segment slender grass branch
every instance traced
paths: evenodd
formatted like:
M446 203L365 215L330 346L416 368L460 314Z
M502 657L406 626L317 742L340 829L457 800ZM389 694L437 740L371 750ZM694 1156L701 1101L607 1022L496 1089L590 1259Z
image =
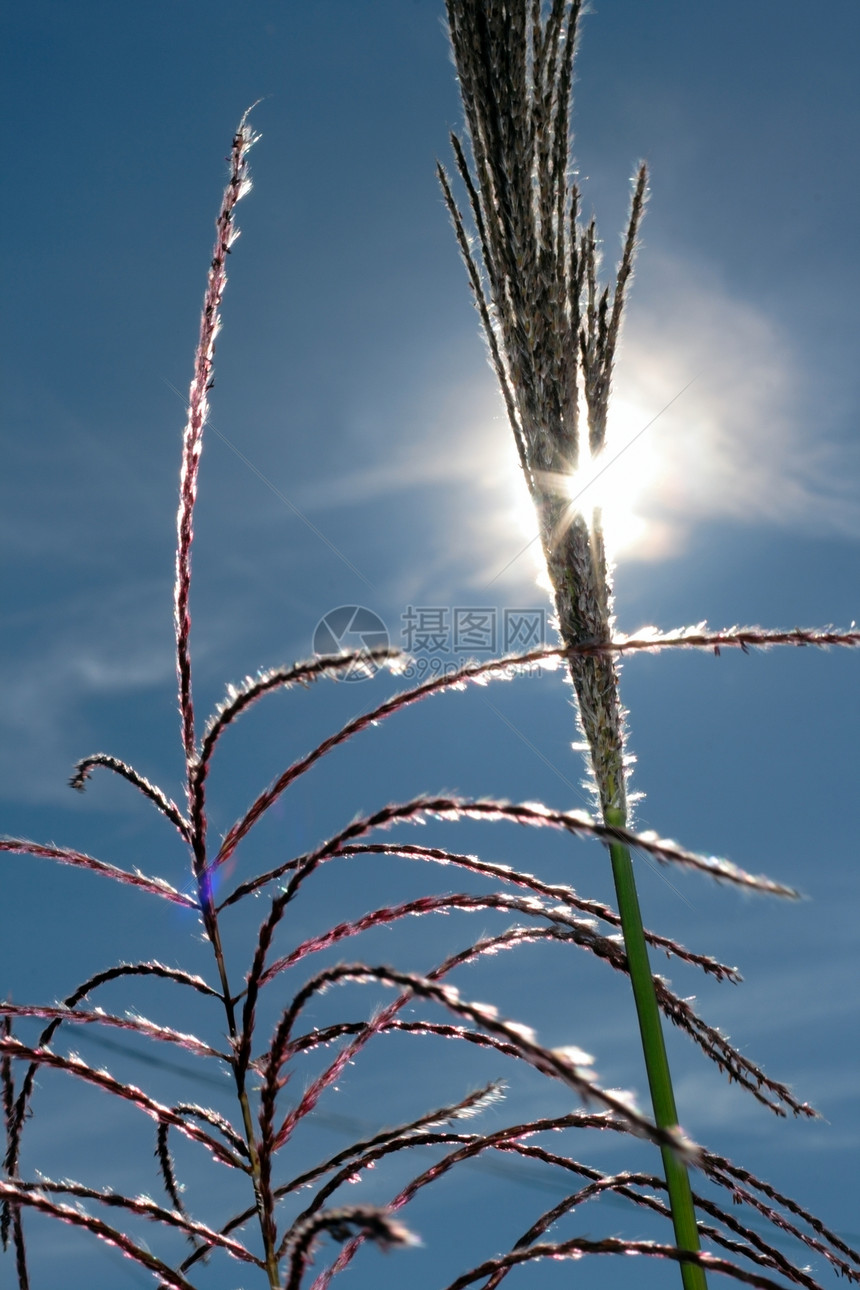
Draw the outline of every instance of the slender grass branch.
M233 138L229 177L216 223L216 236L205 292L183 443L178 517L174 614L179 701L187 774L187 788L190 822L183 834L190 843L199 905L220 981L228 1033L233 1050L231 1062L247 1148L270 1290L278 1290L280 1280L276 1250L277 1241L270 1193L265 1180L246 1084L246 1071L238 1059L239 1034L207 862L205 803L195 736L190 645L190 598L193 519L203 433L208 416L208 392L211 387L216 339L221 326L220 307L227 280L227 257L239 233L234 221L235 206L251 188L246 155L257 139L249 124L246 111ZM166 815L173 804L155 801ZM169 816L180 828L185 821Z

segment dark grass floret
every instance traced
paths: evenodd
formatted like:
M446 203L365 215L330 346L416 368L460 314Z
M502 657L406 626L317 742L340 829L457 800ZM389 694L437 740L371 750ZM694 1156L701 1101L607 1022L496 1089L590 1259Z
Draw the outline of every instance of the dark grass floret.
M104 753L96 753L76 763L75 772L70 781L70 787L83 792L93 769L101 767L112 771L132 784L174 825L185 842L190 841L190 825L174 802L163 791L140 774L131 766L120 759Z
M285 1290L299 1290L305 1270L311 1260L311 1252L319 1234L325 1230L336 1240L347 1241L356 1229L361 1232L362 1238L374 1242L386 1251L394 1247L418 1244L415 1237L386 1211L377 1207L354 1205L335 1210L323 1211L291 1229L284 1253L289 1257L289 1268Z

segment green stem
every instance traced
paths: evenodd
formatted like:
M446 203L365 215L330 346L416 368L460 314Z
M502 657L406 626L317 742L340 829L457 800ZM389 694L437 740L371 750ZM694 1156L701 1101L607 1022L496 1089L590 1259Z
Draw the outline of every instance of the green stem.
M655 1123L661 1128L677 1127L678 1120L670 1072L653 978L650 966L630 852L625 845L615 842L609 844L611 863L652 1102ZM661 1150L676 1242L680 1249L696 1252L700 1250L696 1218L687 1169L682 1159L667 1146ZM704 1270L692 1263L681 1263L684 1290L708 1290ZM622 827L626 824L625 812L617 808L605 808L604 819L609 826Z

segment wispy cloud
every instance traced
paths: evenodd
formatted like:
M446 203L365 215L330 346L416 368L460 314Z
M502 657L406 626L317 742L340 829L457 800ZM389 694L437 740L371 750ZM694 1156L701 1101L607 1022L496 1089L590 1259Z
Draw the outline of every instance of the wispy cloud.
M639 549L625 555L663 559L679 549L685 532L696 523L717 518L860 536L859 454L840 443L836 412L824 404L814 366L814 352L798 354L782 333L778 322L745 300L731 294L709 269L648 251L648 294L640 301L635 294L617 377L615 411L625 435L695 376L693 384L630 450L625 466L635 474L648 469L651 487L640 503L648 530Z
M694 525L719 519L860 537L860 451L845 444L844 410L822 404L812 353L797 354L775 319L729 290L709 268L647 249L647 272L633 293L630 316L617 368L607 453L618 458L603 473L599 490L586 492L581 501L624 510L623 559L661 560L678 555ZM410 435L392 437L387 416L363 437L369 461L299 490L298 502L309 510L364 504L410 490L449 489L449 499L439 513L453 540L435 559L436 573L468 562L475 586L493 579L512 560L499 580L509 588L534 585L535 559L526 552L530 537L519 473L503 411L489 372L482 373L476 360L475 378L411 393ZM465 517L451 523L459 499ZM433 501L417 502L431 511Z
M92 588L58 597L53 628L20 612L10 625L21 652L4 665L4 699L0 713L0 774L5 794L18 801L58 801L69 804L68 777L75 760L93 749L85 747L97 733L85 715L85 705L97 700L170 685L174 669L169 622L161 609L168 593L163 582L131 580L114 590Z

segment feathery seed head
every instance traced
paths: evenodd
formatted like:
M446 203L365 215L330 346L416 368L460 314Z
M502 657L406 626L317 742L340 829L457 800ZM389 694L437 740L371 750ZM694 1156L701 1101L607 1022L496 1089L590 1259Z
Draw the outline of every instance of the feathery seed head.
M537 0L447 0L448 21L471 148L471 164L458 138L452 138L457 169L466 190L477 237L473 243L442 167L439 175L531 495L536 508L562 638L567 645L611 639L611 587L599 512L586 522L553 479L569 479L586 453L593 458L604 448L613 366L647 191L647 168L638 169L623 252L612 289L598 285L599 253L595 221L579 227L580 193L571 177L571 88L581 0L553 0L545 7ZM582 728L589 743L599 802L604 807L626 807L622 713L617 698L617 667L611 658L570 659ZM584 413L588 444L581 442L580 422Z

